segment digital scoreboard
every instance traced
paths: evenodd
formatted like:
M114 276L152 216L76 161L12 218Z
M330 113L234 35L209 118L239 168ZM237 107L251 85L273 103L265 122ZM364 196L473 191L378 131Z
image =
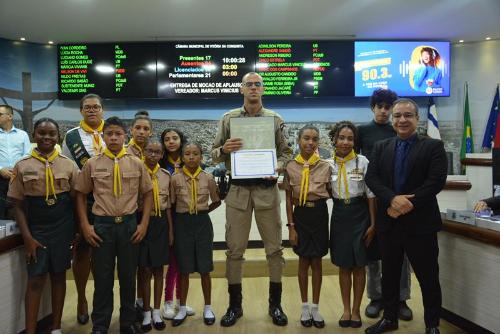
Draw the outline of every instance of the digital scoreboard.
M313 97L336 96L352 96L354 91L353 66L353 41L267 41L257 43L256 56L256 71L263 77L265 90L263 95L282 97Z
M168 43L158 45L158 98L187 98L234 97L239 96L242 76L246 73L254 70L255 60L254 53L255 47L253 42L241 42L235 41L224 42L219 41L215 42L190 42Z
M95 93L104 98L157 98L156 85L156 44L148 44L112 43L114 44L67 44L58 46L58 67L59 99L78 99L89 93Z

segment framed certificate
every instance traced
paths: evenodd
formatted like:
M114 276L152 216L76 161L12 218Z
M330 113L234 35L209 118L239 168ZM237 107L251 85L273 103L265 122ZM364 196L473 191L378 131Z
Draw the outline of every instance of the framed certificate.
M234 179L262 178L267 177L278 177L278 173L276 172L277 164L276 149L271 149L240 150L231 153L231 163L232 167L231 172L231 177Z
M239 117L230 119L230 134L231 138L238 138L242 139L243 145L242 150L263 149L275 149L275 140L274 117Z

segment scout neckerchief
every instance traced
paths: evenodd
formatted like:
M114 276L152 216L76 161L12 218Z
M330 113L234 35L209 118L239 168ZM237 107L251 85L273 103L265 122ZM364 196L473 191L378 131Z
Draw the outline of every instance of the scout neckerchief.
M189 206L189 213L192 214L197 214L197 187L196 178L202 171L201 167L198 166L198 167L194 174L191 174L189 170L184 166L181 168L186 176L190 177L191 183L191 200Z
M349 197L348 181L346 168L345 164L349 161L355 159L356 159L357 155L352 149L349 154L347 154L344 158L338 157L335 153L334 156L335 162L339 165L339 169L338 174L339 174L338 185L338 189L339 197L343 197L341 195L341 188L342 178L344 179L345 197L345 201L349 201Z
M102 153L114 161L113 180L113 192L115 196L115 197L119 197L122 193L121 174L120 172L119 161L120 158L126 155L127 151L123 147L120 152L116 155L111 152L108 148L105 148L104 152Z
M158 178L157 174L156 174L160 167L158 163L157 163L155 167L151 170L146 164L146 168L151 178L153 187L153 198L154 204L155 216L161 217L160 201L159 190L159 185Z
M169 155L167 153L167 159L170 164L174 167L174 174L178 174L180 172L181 168L181 160L180 156L176 159L178 160L173 160L173 158Z
M310 166L314 166L320 159L319 155L313 154L308 160L304 160L301 154L298 154L294 160L299 164L303 165L301 178L301 182L299 198L299 205L303 206L306 204L309 186Z
M97 155L102 152L103 148L102 141L100 134L103 130L104 122L102 119L100 125L95 129L94 129L90 126L83 120L81 120L80 123L80 127L87 133L92 134L93 138L93 143L94 155Z
M140 158L143 162L145 158L143 153L143 149L137 144L133 138L131 138L128 144L128 146L132 146L137 149L140 153Z
M54 180L54 176L50 165L59 155L58 151L54 150L47 158L43 157L35 148L31 152L31 156L45 164L45 181L46 189L45 200L48 205L54 205L57 198L55 191ZM52 192L54 199L48 199Z

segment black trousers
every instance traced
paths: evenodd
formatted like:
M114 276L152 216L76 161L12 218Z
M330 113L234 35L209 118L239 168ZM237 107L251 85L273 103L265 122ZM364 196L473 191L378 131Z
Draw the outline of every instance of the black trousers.
M384 307L384 318L394 320L398 320L398 311L400 288L400 280L401 270L404 254L406 254L412 266L421 288L424 310L424 319L426 327L436 327L439 325L441 305L441 290L439 280L439 271L438 258L439 250L436 232L421 235L409 234L396 227L387 231L382 231L378 233L382 258L382 296Z
M9 179L6 179L0 176L0 219L6 219L6 212L8 204L7 201L7 194L9 186Z

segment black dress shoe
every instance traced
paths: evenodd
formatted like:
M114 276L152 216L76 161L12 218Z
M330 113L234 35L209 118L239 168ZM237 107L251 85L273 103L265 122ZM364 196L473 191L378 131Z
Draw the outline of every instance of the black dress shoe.
M400 320L409 321L413 319L413 313L411 309L408 306L405 301L401 301L399 305L399 309L398 316Z
M304 320L301 319L300 322L303 327L312 327L313 323L313 321L312 316L311 318Z
M77 317L77 322L82 325L84 325L88 323L89 321L89 315L87 314L78 314Z
M360 320L351 320L350 323L350 327L353 328L358 328L362 327L362 321Z
M351 319L345 320L340 319L338 322L339 326L343 328L345 328L350 327L351 323Z
M319 328L323 328L325 327L325 323L324 320L317 321L313 319L312 322L314 326L314 327Z
M175 319L177 318L172 319L172 326L175 327L176 327L182 324L187 317L187 315L185 315L184 318L180 319Z
M166 327L166 326L165 322L162 321L158 322L154 322L153 320L153 328L154 326L155 330L160 331L165 329Z
M134 324L127 327L120 327L120 334L143 334L143 331L135 324Z
M384 318L383 318L373 325L367 328L365 331L366 334L379 334L390 331L394 331L394 330L398 329L398 322Z
M145 333L146 333L152 330L152 326L150 322L149 324L144 325L143 323L141 326L141 330Z
M273 323L278 326L286 326L288 322L288 320L286 315L283 311L281 307L282 306L269 306L269 312L268 310L269 316L273 319Z
M429 334L440 334L440 332L438 328L439 327L432 327L430 328L426 328L426 332L424 333Z
M107 334L107 331L97 329L93 329L91 333L92 334Z
M229 307L223 317L221 318L220 325L224 327L228 327L233 326L240 317L242 317L243 313L243 312L242 308L233 308Z
M203 319L205 324L210 326L214 324L216 320L215 316L213 317L208 317L210 318L204 317Z

